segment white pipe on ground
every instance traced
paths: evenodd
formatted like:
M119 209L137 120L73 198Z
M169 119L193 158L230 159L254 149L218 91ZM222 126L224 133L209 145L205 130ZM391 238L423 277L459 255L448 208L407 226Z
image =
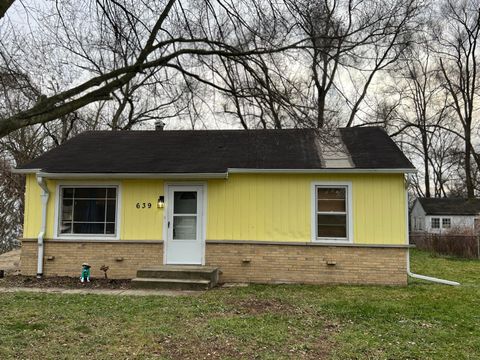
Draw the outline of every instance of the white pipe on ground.
M410 252L408 249L407 260L407 272L408 276L415 278L421 279L427 281L443 284L447 285L456 286L460 285L460 283L458 282L432 277L416 274L411 272L410 267Z
M41 177L42 176L37 176L37 184L41 187L42 191L41 197L42 207L42 213L41 226L40 231L38 235L37 242L38 253L37 260L37 278L41 278L43 275L43 269L44 247L44 238L46 230L47 207L49 196L49 191L46 183L45 178Z
M410 269L410 251L408 248L407 257L407 275L411 277L416 278L427 281L443 284L447 285L456 286L460 285L460 283L453 281L426 276L413 273ZM406 212L405 210L406 216L406 225L407 229L406 236L406 241L409 245L409 223L408 200L408 188L410 184L410 176L408 173L405 184L405 190L406 188L405 195L406 206L405 204Z

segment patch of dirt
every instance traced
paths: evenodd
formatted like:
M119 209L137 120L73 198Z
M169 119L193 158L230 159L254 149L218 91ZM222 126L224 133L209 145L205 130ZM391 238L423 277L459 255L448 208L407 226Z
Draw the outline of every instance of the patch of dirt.
M163 349L162 353L172 359L223 359L227 358L231 359L254 358L251 352L243 352L239 350L235 342L227 339L222 339L218 337L212 337L200 339L196 337L182 338L174 338L167 336L157 340L158 343Z
M216 313L216 315L221 316L244 315L260 315L272 313L288 315L293 315L308 316L318 318L322 318L313 309L295 306L288 302L277 299L265 299L253 297L242 299L235 299L225 302L228 306L226 311Z
M214 312L206 314L205 318L217 317L224 318L231 318L249 316L261 316L265 314L277 314L296 317L306 317L323 324L322 330L315 334L311 334L307 338L298 338L294 335L280 346L273 349L268 345L260 345L256 343L247 344L243 343L239 346L238 339L214 335L207 338L197 339L195 337L178 339L169 337L161 338L159 342L163 349L163 354L173 359L259 359L265 357L277 357L297 359L328 359L334 346L333 336L341 330L341 324L329 321L311 308L298 307L288 302L277 299L267 299L251 297L242 299L231 299L225 303L226 307L224 311Z
M296 359L320 360L329 358L334 345L330 338L331 329L325 331L325 334L320 334L307 346L298 347L294 341L289 341L282 345L274 348L270 345L264 345L253 342L248 344L244 343L239 346L239 340L231 337L215 336L215 335L201 338L197 336L183 337L175 337L167 336L157 339L157 344L161 347L159 354L168 358L177 359L255 359L278 357Z
M69 277L46 277L39 279L33 276L13 275L8 275L5 277L0 279L0 287L20 287L43 288L63 288L68 289L83 288L106 289L131 289L131 281L127 279L114 279L92 278L90 283L81 283L79 278Z

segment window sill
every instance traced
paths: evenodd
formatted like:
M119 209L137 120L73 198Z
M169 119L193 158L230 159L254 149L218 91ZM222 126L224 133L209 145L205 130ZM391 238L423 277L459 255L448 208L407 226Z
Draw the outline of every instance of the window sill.
M67 238L69 239L61 238L44 238L45 243L65 243L74 244L79 243L77 244L92 243L103 243L126 244L159 244L163 243L163 240L141 239L131 239L129 240L113 238L105 239L97 239L89 238L75 239ZM28 238L26 239L21 239L21 241L30 242L35 242L35 243L39 240L35 238L30 239Z
M317 239L312 239L312 242L317 243L331 243L336 244L334 243L350 244L354 242L350 239L340 238L315 238Z
M115 236L103 236L105 237L99 236L84 236L81 235L77 236L64 236L54 237L53 240L64 241L83 241L87 240L100 241L104 241L119 240L119 237Z

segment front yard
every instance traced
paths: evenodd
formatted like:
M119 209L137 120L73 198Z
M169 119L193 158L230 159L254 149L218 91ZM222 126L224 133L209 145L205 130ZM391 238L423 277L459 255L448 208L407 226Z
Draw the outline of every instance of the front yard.
M432 256L424 252L414 251L412 257L412 267L415 272L460 281L462 286L452 287L414 280L405 288L359 286L306 286L294 285L241 287L215 290L196 296L166 297L128 297L89 295L32 294L28 293L0 294L0 359L7 359L71 359L149 359L154 358L177 359L299 358L322 359L455 359L480 358L480 262Z

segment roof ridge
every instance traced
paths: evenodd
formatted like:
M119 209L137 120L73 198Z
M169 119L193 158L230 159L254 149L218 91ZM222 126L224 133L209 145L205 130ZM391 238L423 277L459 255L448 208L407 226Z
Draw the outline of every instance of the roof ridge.
M265 129L264 128L246 129L172 129L156 130L152 129L118 130L109 130L105 129L97 130L86 130L78 134L77 136L82 134L89 133L104 133L115 134L138 133L160 133L183 132L273 132L296 131L302 131L323 132L327 133L332 131L329 129L324 129L312 128L307 127L305 128L283 128L279 129L275 128L273 129L269 128ZM378 126L367 126L365 127L337 127L333 131L344 130L348 131L369 130L375 129L384 131L386 130Z
M273 132L296 131L317 131L320 129L310 128L284 128L280 129L186 129L154 130L141 129L131 130L86 130L78 134L93 133L108 133L115 134L138 133L154 133L156 134L161 133L184 132L246 132Z

